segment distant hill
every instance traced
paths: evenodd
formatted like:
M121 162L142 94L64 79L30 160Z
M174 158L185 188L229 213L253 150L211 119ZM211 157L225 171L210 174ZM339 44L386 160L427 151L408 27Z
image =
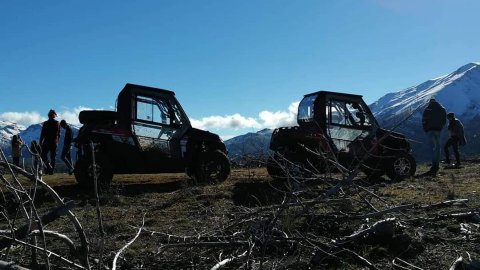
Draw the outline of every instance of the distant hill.
M244 134L225 141L225 144L229 153L229 158L234 160L246 156L262 156L268 154L269 149L270 139L273 129L264 129L257 132Z

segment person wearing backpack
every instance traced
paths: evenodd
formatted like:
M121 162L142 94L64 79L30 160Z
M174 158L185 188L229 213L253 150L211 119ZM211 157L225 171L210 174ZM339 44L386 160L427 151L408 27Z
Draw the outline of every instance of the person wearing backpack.
M450 163L450 157L449 148L452 147L453 149L456 162L454 165L454 168L460 168L461 166L459 150L459 146L462 146L466 144L466 139L464 133L464 127L460 120L456 118L453 112L450 112L446 115L449 122L448 129L450 137L447 141L444 146L445 157L445 162L448 166Z

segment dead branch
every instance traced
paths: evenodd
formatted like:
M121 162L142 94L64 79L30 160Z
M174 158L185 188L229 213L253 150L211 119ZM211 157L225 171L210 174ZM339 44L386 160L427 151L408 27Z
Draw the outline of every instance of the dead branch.
M100 208L100 203L98 189L98 181L96 169L94 169L93 169L94 187L94 192L96 204L96 211L100 236L100 243L99 266L100 270L103 264L103 255L105 239L105 233L103 225L102 216ZM96 167L95 155L95 148L93 142L90 142L92 158L92 164L93 168L94 168Z
M77 233L79 237L81 246L75 250L79 251L78 252L77 256L86 268L90 268L90 265L88 255L89 247L87 239L84 231L82 226L76 217L71 211L67 211L66 215L74 226ZM10 167L9 163L5 161L0 161L0 167L8 167L10 168L19 174L25 177L34 183L37 183L51 195L57 204L61 205L65 204L63 200L55 191L51 186L44 182L41 178L18 167Z
M60 240L66 244L69 248L70 249L70 253L74 255L76 254L76 247L74 243L69 237L65 235L54 231L44 230L43 233L46 237L47 236ZM40 231L39 230L35 230L31 232L30 235L40 235Z
M25 268L18 265L13 262L10 262L0 261L0 270L30 270L27 268Z
M117 252L115 256L113 261L112 270L115 270L116 268L116 264L119 257L122 252L136 240L139 236L143 229L144 224L145 220L145 214L142 220L142 224L134 238L130 241Z
M41 217L41 223L45 225L54 221L60 217L64 215L75 206L73 201L70 201L65 204L54 209L50 212L46 214ZM14 235L14 239L18 239L20 240L28 236L32 228L31 224L26 224L13 232L11 231L8 233ZM5 238L0 240L0 250L11 245L15 241L10 241Z
M392 264L397 267L403 269L409 270L414 269L419 270L423 270L423 269L416 266L401 259L397 257L392 260Z
M355 252L349 249L343 248L342 247L342 251L344 251L351 255L356 259L362 264L366 266L370 269L379 269L372 264L372 263L362 256Z
M380 230L387 230L391 228L393 228L394 222L397 220L394 218L389 218L387 219L375 222L374 224L366 229L362 229L348 236L346 236L341 239L337 240L333 240L333 243L340 245L353 241L375 231Z
M243 253L237 256L226 259L223 260L218 263L211 268L211 270L217 270L224 266L233 261L241 258L246 256L248 252L248 250Z
M44 248L34 245L28 243L20 240L9 237L4 235L0 235L0 238L5 238L9 240L13 241L17 243L28 247L33 248L46 253L49 256L53 256L59 259L69 265L80 269L88 269L83 266L78 264L56 253L49 250L45 250Z

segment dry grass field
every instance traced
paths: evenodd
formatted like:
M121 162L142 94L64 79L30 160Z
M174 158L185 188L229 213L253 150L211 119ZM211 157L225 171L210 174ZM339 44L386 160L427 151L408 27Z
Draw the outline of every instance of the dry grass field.
M140 175L116 175L111 188L100 195L100 208L105 235L102 239L98 223L95 198L92 191L78 189L72 176L65 174L48 175L42 179L54 188L65 201L73 200L75 204L74 213L84 228L90 246L89 257L91 266L97 266L101 256L105 269L112 267L115 254L133 238L142 227L139 237L121 253L115 265L121 269L210 269L215 266L224 269L447 269L461 256L468 261L480 259L480 196L480 163L468 162L463 169L442 169L437 177L421 177L393 183L385 179L369 182L361 175L355 178L352 184L342 187L337 194L327 198L324 193L339 182L338 175L296 183L280 183L272 180L264 168L246 169L235 169L227 181L216 185L193 185L184 174ZM28 266L30 249L18 246L0 253L0 259ZM61 218L47 225L46 229L60 232L78 241L68 219ZM57 205L45 191L38 189L35 204L40 212L46 212ZM63 245L49 240L47 243L51 250L68 255ZM52 258L54 268L75 268ZM3 189L4 206L8 206L8 192ZM375 221L387 226L386 230L375 227ZM424 165L417 168L417 174L427 171Z

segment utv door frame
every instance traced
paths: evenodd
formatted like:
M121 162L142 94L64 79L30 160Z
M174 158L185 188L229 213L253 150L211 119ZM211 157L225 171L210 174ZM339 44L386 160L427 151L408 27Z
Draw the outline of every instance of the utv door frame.
M335 145L338 150L348 150L349 144L361 136L365 137L374 135L376 127L376 122L368 108L361 98L355 98L344 96L329 95L325 100L325 121L326 119L325 132ZM363 123L359 124L348 107L348 104L356 104L360 106L360 110L364 117L365 117ZM334 120L332 106L333 108L332 102L337 102L342 105L341 111L337 113L342 121L335 122ZM338 129L338 134L332 134L333 129ZM367 124L365 124L366 118L368 118ZM348 133L352 133L350 137Z
M159 172L159 167L165 168L161 171L181 171L184 166L182 159L182 155L179 143L179 138L183 137L187 130L189 125L183 125L182 120L175 122L172 118L177 118L171 100L171 96L167 95L155 94L155 95L139 92L134 95L132 107L132 117L131 128L142 156L145 169L150 172ZM162 167L157 165L162 163ZM180 118L185 118L181 115Z

